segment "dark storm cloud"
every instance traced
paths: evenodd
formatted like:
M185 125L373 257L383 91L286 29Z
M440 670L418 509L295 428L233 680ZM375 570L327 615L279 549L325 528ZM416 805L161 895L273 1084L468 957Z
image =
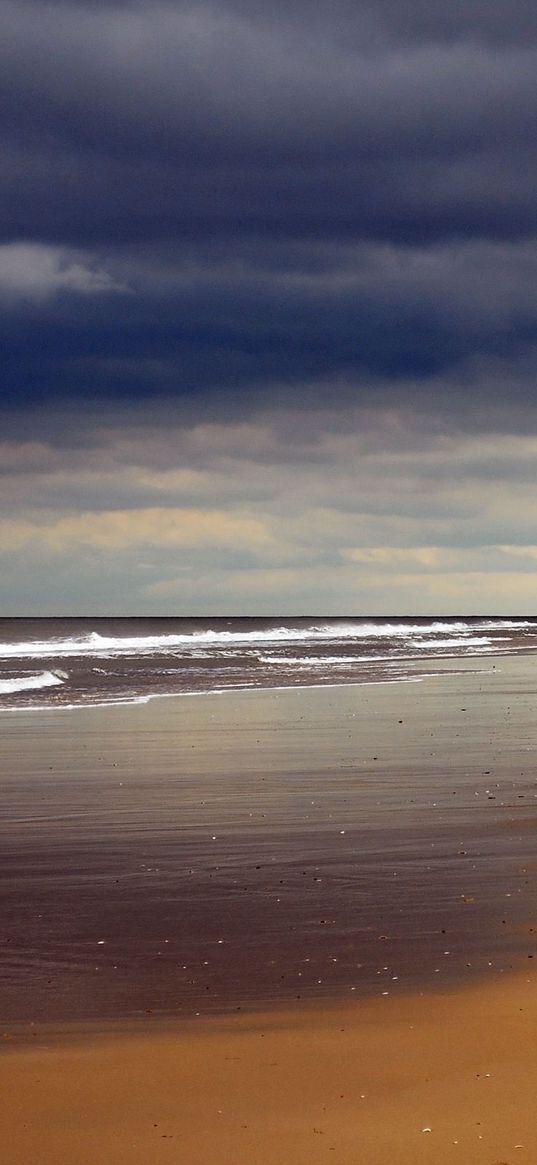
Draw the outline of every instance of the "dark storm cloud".
M537 55L531 39L507 44L483 42L463 23L457 40L435 39L431 17L431 39L411 39L411 26L400 43L393 11L387 10L387 33L370 31L374 16L366 7L351 17L347 8L314 19L258 14L225 7L147 6L115 8L19 4L5 7L0 88L4 118L6 210L2 217L4 237L22 234L64 242L170 235L196 236L272 232L277 235L427 238L467 231L489 234L522 233L535 227L533 134L537 76Z
M4 300L4 319L0 332L4 348L4 401L12 406L83 396L89 401L110 398L126 401L178 396L201 416L208 405L222 415L295 400L311 407L331 387L330 401L399 399L429 404L431 378L437 378L437 409L461 408L469 392L479 409L478 423L483 427L482 407L505 401L507 376L510 396L528 394L527 380L535 366L537 253L535 245L473 242L412 249L377 245L254 245L115 249L91 265L81 254L23 247L3 248L5 274L0 276L0 300ZM503 366L503 375L491 376L491 365Z
M426 400L432 377L460 412L469 393L491 402L505 394L505 382L487 380L483 366L503 363L511 395L526 403L537 337L534 301L537 167L534 144L537 85L537 13L527 4L444 3L270 4L229 0L218 5L123 3L5 3L0 42L0 102L3 123L0 189L0 296L4 402L11 409L56 400L186 400L194 408L234 412L283 399L310 404L332 383L335 398Z

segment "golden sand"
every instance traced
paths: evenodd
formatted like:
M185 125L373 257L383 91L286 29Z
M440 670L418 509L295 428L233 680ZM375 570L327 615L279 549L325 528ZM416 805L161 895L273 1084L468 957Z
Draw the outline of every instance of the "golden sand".
M511 975L449 993L377 996L350 1006L196 1021L180 1027L174 1020L142 1032L55 1037L47 1043L41 1032L29 1048L5 1037L0 1066L3 1160L10 1165L154 1165L171 1162L191 1165L315 1165L319 1163L379 1165L536 1165L537 1149L537 981L524 974Z

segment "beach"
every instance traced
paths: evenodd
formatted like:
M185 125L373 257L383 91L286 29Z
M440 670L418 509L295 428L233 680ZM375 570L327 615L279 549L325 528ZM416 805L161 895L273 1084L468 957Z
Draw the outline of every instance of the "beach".
M5 1052L0 1061L4 1153L13 1165L70 1163L100 1165L174 1162L267 1165L366 1162L370 1165L452 1165L532 1165L536 1156L537 1014L534 977L521 975L444 994L437 992L363 1001L356 1007L316 1009L299 1016L295 1010L224 1020L220 1019L136 1034L62 1037L41 1047Z
M333 1160L379 1163L417 1161L531 1162L537 1153L533 1108L536 1020L532 967L536 934L534 847L537 789L534 765L537 662L532 655L453 660L442 676L433 660L421 681L181 696L137 705L6 712L2 717L1 896L5 940L1 964L3 1053L0 1065L11 1161L107 1163L117 1161L264 1162Z

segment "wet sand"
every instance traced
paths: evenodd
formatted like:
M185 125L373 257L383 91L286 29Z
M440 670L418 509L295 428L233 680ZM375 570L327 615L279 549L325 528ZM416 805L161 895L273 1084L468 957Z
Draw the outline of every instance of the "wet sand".
M336 1161L382 1165L445 1161L497 1165L536 1161L537 1003L531 971L536 950L535 849L537 786L534 766L537 659L521 658L453 661L454 673L415 684L243 694L156 701L146 706L7 715L1 719L0 898L3 938L0 962L2 1136L9 1165L107 1165L183 1161L191 1165Z
M151 1012L187 1016L405 990L423 984L465 981L503 969L534 951L534 839L537 822L537 788L534 764L537 659L453 661L456 673L418 683L301 690L158 700L146 706L11 714L1 717L0 894L3 940L0 962L0 1020L13 1023L122 1019Z
M365 1162L369 1165L452 1165L533 1165L537 1157L537 996L535 979L519 974L446 994L430 993L361 1000L355 1007L280 1011L259 1015L158 1026L152 1033L77 1038L3 1053L0 1059L3 1152L10 1165L158 1165L162 1162L187 1162L191 1165L267 1165Z

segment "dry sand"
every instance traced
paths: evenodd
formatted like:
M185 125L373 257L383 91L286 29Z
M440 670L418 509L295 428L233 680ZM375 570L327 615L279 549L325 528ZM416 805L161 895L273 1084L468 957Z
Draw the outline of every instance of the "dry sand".
M6 1041L0 1064L3 1158L7 1165L151 1165L170 1162L192 1165L315 1165L326 1162L372 1165L444 1165L533 1165L537 1159L537 982L521 972L444 994L383 995L350 1006L212 1020L200 1019L199 1023L158 1025L148 1031L60 1037L44 1045L42 1033L29 1049Z

